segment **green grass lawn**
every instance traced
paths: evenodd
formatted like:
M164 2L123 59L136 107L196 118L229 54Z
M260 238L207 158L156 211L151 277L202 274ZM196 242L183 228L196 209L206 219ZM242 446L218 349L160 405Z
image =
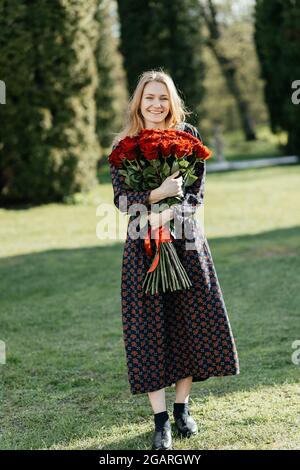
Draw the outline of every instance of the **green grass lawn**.
M123 240L98 240L95 228L100 219L95 213L98 203L111 201L113 192L105 171L107 181L76 205L50 205L18 210L0 210L1 258L0 262L1 298L0 339L6 342L7 360L1 367L0 449L149 449L152 441L153 417L147 394L132 396L129 390L122 333L120 291ZM193 385L190 398L191 413L198 423L200 432L188 441L173 437L173 449L300 449L299 385L300 367L291 361L293 340L300 340L299 321L299 211L297 207L300 167L295 165L207 175L205 199L205 225L207 237L223 292L240 359L241 374L234 377L215 377ZM168 408L171 418L175 389L170 386L167 390ZM121 214L123 233L126 227L126 217Z

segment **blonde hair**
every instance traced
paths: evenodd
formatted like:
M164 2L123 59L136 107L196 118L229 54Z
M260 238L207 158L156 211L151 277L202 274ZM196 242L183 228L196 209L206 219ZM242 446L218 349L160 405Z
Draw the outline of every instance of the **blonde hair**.
M125 118L125 123L121 131L115 135L112 144L113 146L119 141L127 136L135 136L145 125L144 119L140 112L140 105L145 85L150 82L155 81L165 84L168 91L170 109L165 121L167 129L174 127L185 120L186 115L192 114L192 112L188 111L185 106L183 101L178 93L172 77L161 69L157 70L151 70L143 72L139 77L137 85L128 103Z

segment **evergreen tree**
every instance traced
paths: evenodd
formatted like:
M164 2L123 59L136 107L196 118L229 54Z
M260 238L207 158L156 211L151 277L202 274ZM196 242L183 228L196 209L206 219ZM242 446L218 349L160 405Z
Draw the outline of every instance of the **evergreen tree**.
M1 79L5 81L7 89L7 104L1 106L0 149L1 153L0 170L0 199L2 203L21 202L38 203L59 200L73 192L90 189L96 182L96 163L100 151L95 130L96 109L94 96L97 83L97 73L94 55L98 31L95 19L97 4L96 0L9 0L0 0L0 61Z
M293 92L292 85L293 81L300 79L300 38L299 34L300 14L300 0L257 0L255 14L255 42L261 66L261 72L265 82L265 97L270 116L271 126L274 133L284 129L288 134L287 152L300 154L300 106L293 103L291 97Z
M105 148L109 147L113 138L113 132L116 132L121 125L120 111L122 110L122 104L126 102L127 94L121 93L120 80L123 85L122 74L122 64L120 54L118 50L118 38L114 30L118 18L114 18L114 4L109 0L100 0L97 15L99 34L96 49L96 57L98 73L98 84L96 92L97 117L96 124L97 135L102 147Z
M124 58L124 66L127 74L129 93L133 92L139 75L143 72L150 69L162 69L171 75L188 109L196 114L189 118L190 122L198 124L201 114L201 101L203 97L204 90L203 86L204 68L202 57L202 24L198 0L146 0L142 2L138 0L118 0L121 29L121 48Z

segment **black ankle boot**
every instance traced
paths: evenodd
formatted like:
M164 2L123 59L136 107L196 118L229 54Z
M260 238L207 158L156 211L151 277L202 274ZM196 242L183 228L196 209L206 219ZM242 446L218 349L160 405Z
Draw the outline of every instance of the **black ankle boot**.
M152 450L168 450L172 449L172 442L171 427L163 427L163 429L161 430L155 430L154 432Z
M189 408L187 403L178 404L174 403L173 416L174 416L175 426L177 433L182 437L189 437L198 433L198 428L196 423L190 414Z
M171 425L169 419L168 413L166 411L164 412L154 414L155 428L153 437L153 441L152 450L168 450L172 448L172 444Z

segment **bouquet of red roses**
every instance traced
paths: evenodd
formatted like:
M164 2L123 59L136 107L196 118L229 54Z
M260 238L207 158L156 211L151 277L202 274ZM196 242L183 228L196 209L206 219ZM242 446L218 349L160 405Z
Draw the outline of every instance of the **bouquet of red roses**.
M142 191L159 187L165 179L178 170L183 179L182 189L184 194L186 188L194 183L198 177L195 173L195 166L198 161L204 161L213 154L199 139L184 131L170 129L166 130L158 129L142 129L137 135L132 137L128 136L120 141L109 157L111 163L119 168L119 173L125 177L125 185L132 189ZM145 292L151 291L151 293L169 290L173 291L192 287L191 282L175 250L171 232L167 227L162 226L153 231L156 247L156 254L143 282L143 288ZM170 206L183 200L178 196L164 198L158 205L159 210L163 203ZM152 255L150 240L151 232L150 227L145 242L145 249L148 255Z

